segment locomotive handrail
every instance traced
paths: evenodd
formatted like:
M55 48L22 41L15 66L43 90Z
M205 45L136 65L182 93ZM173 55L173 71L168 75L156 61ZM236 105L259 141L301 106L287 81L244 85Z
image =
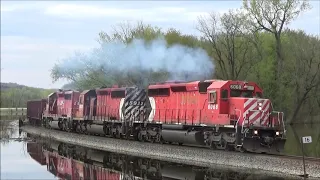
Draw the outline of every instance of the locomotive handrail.
M276 111L272 111L273 113L277 113L277 118L279 125L282 124L282 126L284 133L286 133L286 130L283 118L284 116L284 112ZM281 119L282 123L280 121L280 114L282 114Z
M245 118L244 116L243 119L242 124L241 133L244 133L243 128L244 128ZM246 134L245 133L245 135L246 135Z
M235 126L236 126L235 129L236 127L236 132L237 134L238 125L239 119L240 121L241 115L241 110L237 109L235 109L236 112L238 110L240 113L240 114Z

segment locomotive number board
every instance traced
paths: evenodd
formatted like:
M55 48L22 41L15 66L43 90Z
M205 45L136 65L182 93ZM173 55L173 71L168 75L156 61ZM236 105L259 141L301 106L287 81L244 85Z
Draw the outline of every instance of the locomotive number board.
M231 84L230 87L230 89L238 90L242 89L242 86L239 84Z
M129 103L129 105L132 105L143 106L145 103L141 101L136 101L130 100Z
M242 90L244 88L248 90L254 90L254 86L248 86L242 87L242 85L238 84L231 84L230 87L230 89L235 90Z

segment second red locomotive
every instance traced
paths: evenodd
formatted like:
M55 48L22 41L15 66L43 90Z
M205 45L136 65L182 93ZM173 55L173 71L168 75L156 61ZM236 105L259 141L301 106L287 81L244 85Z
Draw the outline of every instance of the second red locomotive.
M113 87L89 90L81 92L75 91L59 91L49 95L46 108L43 112L42 121L44 126L61 130L104 135L122 138L131 138L141 141L164 143L193 144L206 146L217 149L232 149L240 151L275 153L283 152L285 140L285 129L282 112L273 111L271 100L263 98L262 89L254 82L223 80L204 80L206 81L183 82L166 82L149 85L147 89L135 87Z

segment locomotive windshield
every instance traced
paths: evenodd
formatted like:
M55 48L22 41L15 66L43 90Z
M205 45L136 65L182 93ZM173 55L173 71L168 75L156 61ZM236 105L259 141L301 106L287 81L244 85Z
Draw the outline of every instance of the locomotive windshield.
M230 95L232 97L244 97L251 98L253 97L253 93L255 92L248 90L231 90Z
M230 97L239 97L254 98L252 97L258 98L262 98L262 93L260 92L256 92L256 94L254 97L254 91L248 90L231 90L230 95Z

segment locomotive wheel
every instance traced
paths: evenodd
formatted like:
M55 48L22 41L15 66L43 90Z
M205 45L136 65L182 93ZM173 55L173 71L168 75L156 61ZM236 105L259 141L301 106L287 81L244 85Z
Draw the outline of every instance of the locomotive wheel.
M144 142L144 138L140 130L138 134L138 139L139 141Z
M161 135L158 133L157 132L156 138L156 142L162 144L163 144L163 140Z
M71 132L73 128L72 123L72 122L69 118L67 121L67 131L70 132Z
M222 138L218 144L216 144L216 148L222 150L227 150L228 145L227 142L223 139Z
M241 153L243 153L247 151L242 147L244 146L237 146L239 147L235 147L235 150Z
M209 145L209 148L212 149L217 149L216 146L216 144L215 143L211 141Z
M116 134L118 135L116 136L118 139L122 139L122 132L121 134L118 130Z
M116 138L116 132L113 132L112 135L113 138Z

